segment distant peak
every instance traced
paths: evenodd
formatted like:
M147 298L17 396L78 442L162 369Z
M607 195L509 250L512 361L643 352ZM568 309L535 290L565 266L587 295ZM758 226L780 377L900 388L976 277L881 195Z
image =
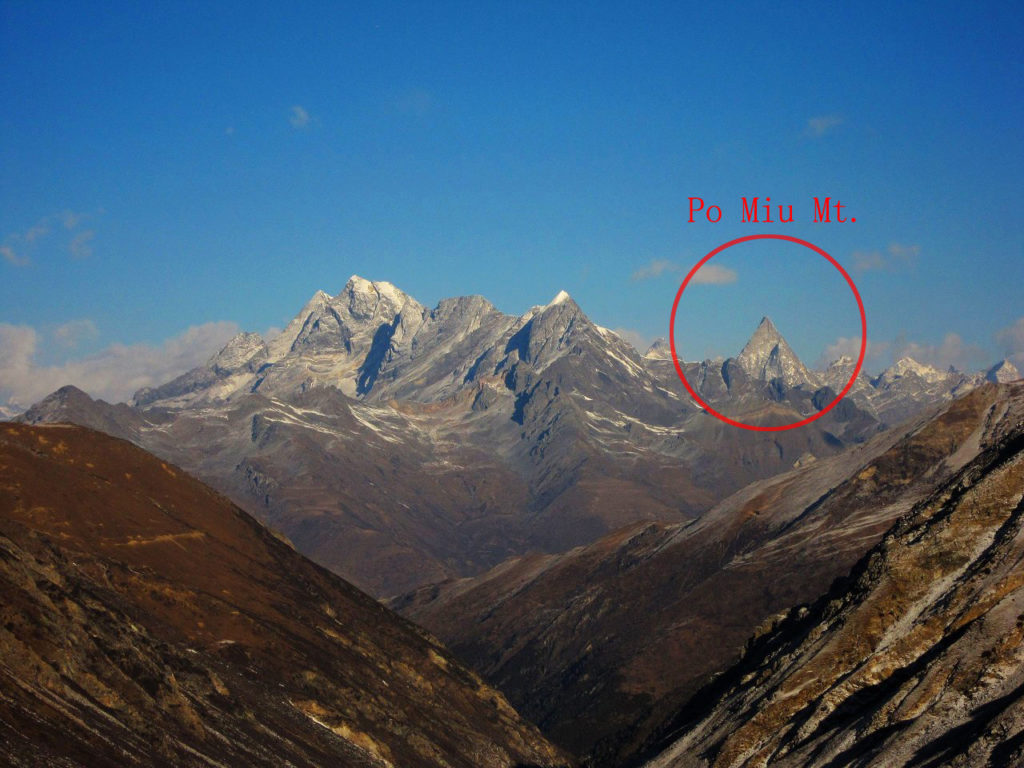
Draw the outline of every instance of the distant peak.
M666 339L659 337L651 344L643 355L645 358L660 359L671 359L671 347Z
M789 346L769 317L764 316L753 334L737 358L740 367L753 377L765 381L777 378L782 379L788 387L815 382L815 377L808 371L795 353Z
M772 321L769 316L763 316L755 332L755 336L764 336L768 335L774 337L781 337L778 330Z
M556 296L550 301L546 307L552 307L563 303L571 299L570 294L564 290L560 290Z
M764 363L760 358L764 357L776 346L784 347L786 352L790 352L788 346L776 327L768 316L764 316L742 351L739 358L741 362L748 359L759 359L758 366Z
M986 374L986 380L999 383L1004 383L1016 380L1020 378L1020 373L1014 364L1007 359L1003 360L991 367Z
M850 356L844 354L830 363L829 367L843 367L851 365L855 363L855 359Z
M345 285L345 290L352 292L368 292L374 287L372 282L354 273L348 280Z
M331 295L323 290L321 289L316 291L310 299L306 303L302 311L306 313L324 305L332 299Z
M923 364L908 356L903 356L896 363L882 373L882 380L891 380L908 374L912 374L930 383L939 382L948 378L951 373L941 371L930 365Z
M382 298L388 298L400 303L408 296L403 291L390 282L384 281L371 281L356 275L352 275L347 282L343 293L356 294L375 294Z

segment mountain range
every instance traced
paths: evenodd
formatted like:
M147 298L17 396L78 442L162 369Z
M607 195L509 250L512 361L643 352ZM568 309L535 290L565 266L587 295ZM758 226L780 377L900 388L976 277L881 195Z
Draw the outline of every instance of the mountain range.
M29 503L22 487L10 486L17 548L45 536L52 549L37 567L61 573L67 562L89 557L91 579L121 567L109 547L210 557L205 543L225 513L198 508L182 531L179 506L163 501L165 475L192 473L279 533L280 541L250 519L242 548L236 530L222 557L232 573L261 586L232 609L282 628L276 612L319 627L319 609L299 595L330 589L371 610L383 633L404 625L446 660L437 663L487 700L499 701L432 638L299 556L299 551L439 636L456 657L508 697L505 715L472 722L468 710L490 713L463 690L427 677L416 685L467 704L454 732L439 728L430 702L404 689L392 702L376 682L360 679L343 690L373 692L366 709L344 703L348 694L306 679L304 716L356 745L355 754L397 764L463 764L465 752L448 745L462 732L496 761L480 765L563 764L572 759L530 730L517 711L539 725L544 736L595 767L765 764L843 765L874 760L872 749L852 749L862 734L883 754L923 755L937 764L966 732L988 758L1014 754L1016 731L1024 728L1012 705L1023 663L1000 643L1013 634L1005 620L1017 600L1014 558L1024 386L1007 360L982 373L943 372L905 358L874 378L859 375L846 399L821 418L795 431L754 432L723 425L687 397L663 341L641 354L618 335L593 323L566 292L515 317L476 296L444 300L430 310L391 284L353 277L336 297L318 291L283 332L271 339L240 333L205 365L136 395L131 404L106 404L68 385L17 418L37 427L11 426L12 456L34 456L56 465L70 446L75 472L63 467L49 489L39 468L25 487L62 497ZM845 358L811 371L765 317L736 358L681 363L688 380L715 410L758 426L785 425L820 411L849 380L855 361ZM220 627L225 606L170 557L129 564L171 592L155 609L150 592L95 593L120 608L96 648L128 643L121 635L138 615L193 642L211 622ZM134 499L124 515L110 520L88 505L80 524L42 513L88 496L82 482ZM358 647L390 690L394 675L430 669L422 650ZM201 712L238 736L230 760L242 754L287 754L279 741L225 718L219 699ZM299 629L273 629L303 640L259 647L322 675L339 675ZM949 667L998 658L999 681L971 685L929 674L931 659L946 659ZM880 661L855 669L853 651L832 679L808 639L828 638ZM226 552L253 547L253 535L299 584L249 570ZM113 678L95 654L60 668L52 652L47 663L79 687ZM165 753L179 755L180 729L148 703L132 716L157 719L150 737ZM181 648L167 652L168 634L141 651L164 680L178 680ZM81 741L117 740L87 708L69 709L67 692L55 708L83 721ZM28 592L33 619L19 629L21 649L34 623L61 627L46 592ZM117 473L118 463L143 466L126 444L72 427L42 426L70 422L123 438L156 455L148 471ZM993 634L958 635L971 606L999 606ZM949 533L939 522L962 517L963 548L951 555ZM910 680L934 692L901 711ZM131 522L143 528L111 544L104 530ZM24 705L24 723L39 719L42 693ZM883 612L885 630L847 618ZM193 709L209 694L201 685L183 695ZM194 660L223 680L220 657ZM290 740L314 764L308 733ZM269 599L262 589L283 590L293 605ZM916 742L900 753L895 734L912 734ZM403 739L377 721L406 723ZM297 684L265 660L285 689ZM964 716L964 695L984 714Z
M562 552L636 521L680 522L691 519L747 484L863 442L891 422L975 387L984 377L938 371L903 360L874 381L864 379L846 400L808 428L769 435L737 431L712 419L687 397L659 344L642 356L618 335L591 322L566 292L518 317L501 313L479 295L444 300L431 310L387 282L372 282L353 276L335 297L319 290L279 335L268 341L253 333L239 334L206 364L160 386L136 392L132 405L110 405L65 387L19 417L31 423L68 420L124 437L189 470L292 539L302 552L374 594L389 597L439 580L476 574L527 552ZM737 358L685 364L686 374L709 404L753 423L783 424L813 413L840 390L844 360L818 374L805 368L767 317Z

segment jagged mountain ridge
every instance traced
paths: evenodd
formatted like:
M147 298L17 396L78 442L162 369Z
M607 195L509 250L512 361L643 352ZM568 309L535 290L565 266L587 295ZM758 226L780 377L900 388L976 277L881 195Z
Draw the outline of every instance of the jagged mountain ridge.
M546 306L536 306L520 317L502 314L482 296L470 296L444 300L430 310L392 284L353 276L336 297L319 290L280 335L267 344L253 333L241 333L205 365L164 386L135 393L134 404L175 407L230 398L245 391L277 395L324 385L335 387L350 396L377 402L395 398L437 403L488 377L497 376L523 359L542 369L565 352L564 339L553 344L546 359L538 355L552 332L561 337L565 315L584 318L580 326L598 334L606 355L630 374L655 378L669 394L676 394L675 378L649 363L671 358L666 342L659 340L642 356L617 334L592 324L564 290ZM954 371L942 372L904 357L873 380L864 375L854 386L851 397L880 420L898 410L900 419L937 399L950 399L986 379L986 374L967 375ZM803 364L768 317L764 318L737 357L723 362L715 378L728 379L729 362L734 362L753 380L771 384L782 390L801 388L812 393L824 385L838 392L846 385L854 361L842 357L822 372L813 372ZM1008 360L992 368L1006 381L1019 374ZM719 367L710 360L687 366ZM700 391L715 399L715 385ZM524 339L534 339L534 349L521 346ZM877 388L889 393L886 397L872 397ZM928 392L919 392L918 380Z
M447 765L464 767L566 766L571 762L432 638L350 585L307 560L242 511L180 470L121 440L76 426L0 425L0 577L4 598L0 607L0 754L7 765L84 767L236 765L257 766L343 766Z
M993 413L969 461L900 519L839 583L811 605L794 607L749 643L742 659L668 723L653 747L662 751L647 768L790 766L1019 765L1024 759L1024 579L1021 566L1024 557L1024 389L1019 383Z
M744 484L813 458L832 455L878 430L877 421L853 405L833 411L812 428L771 436L738 432L705 415L683 395L674 371L644 359L617 335L592 323L567 293L516 318L499 312L482 297L447 298L430 311L392 285L352 278L335 298L319 291L279 336L267 342L251 334L240 334L207 364L159 387L137 392L134 407L93 402L82 393L66 389L38 404L23 417L30 422L71 421L111 431L189 469L292 538L302 551L377 595L392 595L445 577L471 575L524 552L563 552L637 520L683 521ZM788 390L754 379L732 360L725 368L688 363L710 401L727 399L755 423L787 423L817 408L815 392L802 388Z
M886 413L909 413L950 396L944 384L922 384L912 371L889 379L881 391L867 384L869 399L851 397L809 428L766 435L735 430L706 415L686 395L665 355L641 356L618 335L591 322L567 292L518 316L505 315L480 296L446 299L430 310L391 284L352 277L336 297L319 290L279 336L267 341L252 333L239 334L206 364L161 386L137 392L134 406L111 406L69 389L53 394L21 417L29 422L72 421L120 435L190 470L293 539L302 551L377 595L391 595L447 578L470 575L527 552L557 552L588 543L617 528L642 520L677 522L692 517L747 483L840 452L882 429L873 404L882 396ZM751 423L790 424L831 402L836 391L801 364L768 320L737 359L684 364L688 378L712 407ZM753 352L770 340L762 356Z

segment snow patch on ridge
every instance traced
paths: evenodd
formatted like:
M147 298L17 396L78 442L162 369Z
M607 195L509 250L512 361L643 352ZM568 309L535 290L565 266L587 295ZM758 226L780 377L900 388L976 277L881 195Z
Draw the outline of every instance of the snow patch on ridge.
M564 290L560 290L558 294L545 306L545 309L561 304L571 299L570 294Z

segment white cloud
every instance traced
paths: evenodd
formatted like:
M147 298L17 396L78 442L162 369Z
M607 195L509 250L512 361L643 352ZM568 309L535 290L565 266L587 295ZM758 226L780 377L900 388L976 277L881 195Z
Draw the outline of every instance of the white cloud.
M102 208L92 213L79 212L68 210L46 216L25 231L7 235L0 247L0 254L7 263L16 266L24 266L31 263L30 255L42 241L49 239L54 233L54 228L66 230L67 233L72 233L87 219L102 213ZM75 258L84 258L92 254L92 250L89 242L95 236L95 232L90 230L80 232L70 240L69 249Z
M614 333L629 343L637 350L642 353L648 349L653 342L652 338L638 331L631 329L621 327L612 329Z
M6 262L14 266L27 266L31 261L26 257L19 256L10 245L0 245L0 256L2 256Z
M72 348L77 347L81 342L96 340L99 336L99 332L95 323L89 319L79 319L57 326L53 332L53 338L61 347Z
M997 332L996 339L1000 346L1002 353L1019 368L1024 368L1024 317L1020 317L1014 324Z
M69 250L72 256L77 259L85 259L93 255L93 251L91 243L95 236L94 230L86 230L77 234L71 241L69 246Z
M43 220L28 230L24 235L24 239L27 243L32 244L37 240L45 236L49 233L49 226L46 220Z
M852 255L853 269L858 272L865 272L875 270L880 271L886 269L886 262L880 251L874 250L872 251L854 251Z
M858 272L877 271L892 271L905 268L913 268L921 251L921 246L916 244L910 245L893 242L888 245L885 254L877 250L867 251L856 251L852 253L853 269Z
M894 242L889 244L888 249L889 254L895 262L909 265L915 262L920 253L921 249L919 244L908 245Z
M65 210L60 215L61 222L65 229L70 230L76 229L85 219L89 218L89 214L82 212L77 212L69 210Z
M691 280L691 284L712 284L717 285L733 283L737 280L737 272L729 268L714 264L706 263L698 271Z
M238 332L238 326L231 322L213 322L189 328L179 335L157 345L143 344L112 344L97 354L56 365L40 365L36 363L39 336L34 328L0 323L0 403L21 410L63 386L71 383L95 397L112 402L126 401L140 387L160 385L203 363L222 348L226 341Z
M654 278L666 273L676 272L680 269L676 264L668 260L656 259L643 266L633 272L631 277L632 281L639 281Z
M844 122L843 118L836 114L829 114L812 117L808 119L805 130L805 135L812 138L820 138L836 128Z
M291 107L289 121L292 126L297 129L302 129L308 126L311 120L310 116L306 109L299 105L295 105Z
M726 284L736 282L737 274L734 270L715 264L709 263L702 266L691 280L691 284ZM655 259L633 272L630 278L634 281L638 281L655 278L667 273L681 272L679 265L669 260Z

